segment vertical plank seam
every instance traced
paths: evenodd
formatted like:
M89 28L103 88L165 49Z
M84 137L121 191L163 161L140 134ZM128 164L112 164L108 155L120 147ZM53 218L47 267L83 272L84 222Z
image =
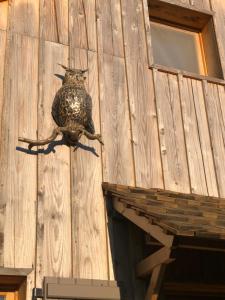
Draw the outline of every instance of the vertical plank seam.
M38 181L39 175L38 177L39 171L39 153L37 156L37 167L36 171L37 181L37 191L36 214L36 231L35 250L34 270L34 286L37 287L37 261L38 263L37 257L37 253L38 241L37 237L38 229L38 213L39 205L38 207L39 201L39 195L38 197L39 189L39 179ZM38 42L38 90L37 95L38 93L37 106L37 125L36 136L38 140L39 134L39 128L38 124L39 124L38 120L39 116L38 110L39 106L40 90L40 64L41 58L40 60L41 52L41 45L42 45L40 37L40 33L41 23L40 19L41 13L41 6L39 1L39 15Z
M181 112L182 124L184 135L185 149L187 160L188 171L189 183L190 192L192 193L192 183L190 173L190 164L188 156L187 146L187 142L184 126L184 119L182 105L181 99L182 99L181 89L181 85L183 81L183 76L179 73L177 77L178 77L178 82L179 98ZM193 95L193 90L192 93Z
M7 21L6 28L6 32L8 32L9 28L9 8L11 5L10 1L8 1L7 12Z
M74 267L73 269L74 264L74 260L73 243L73 236L74 232L73 227L73 206L72 187L73 176L72 167L72 150L70 147L69 151L69 155L70 173L70 209L71 213L70 218L71 226L71 276L73 279L74 275ZM71 47L72 47L70 30L71 26L70 21L70 16L69 12L71 3L71 0L68 0L68 66L71 67Z
M147 0L143 0L142 1L142 10L144 23L145 33L145 39L147 52L148 62L149 67L153 62L153 55L151 46L151 42L150 25L150 20L148 6L146 1L148 1ZM148 23L149 27L149 33L147 30L147 24L145 23ZM147 6L146 7L147 11L145 11L145 6ZM144 4L144 1L146 2L146 5Z
M96 36L97 63L98 77L98 96L99 116L99 126L101 136L102 134L102 129L101 112L102 114L101 107L101 96L100 77L100 71L99 73L100 67L100 60L99 41L99 36L98 38L99 33L97 21L97 15L95 14L95 18ZM104 206L104 210L105 230L105 237L107 262L107 277L110 281L110 267L109 263L110 259L110 254L108 240L108 232L107 223L108 225L107 218L107 212L105 199L103 196ZM104 177L103 170L103 154L102 147L100 144L101 158L101 174L102 182ZM97 12L97 7L96 0L94 0L94 2L95 12Z
M178 148L179 148L177 144L177 139L175 133L176 133L176 129L174 117L173 110L172 98L171 87L169 78L170 74L166 72L167 76L169 91L169 104L171 108L172 116L172 120L173 134L175 138L175 144L176 148L175 150L176 156L175 154L177 164L178 164L180 170L179 156L179 152ZM187 169L188 167L188 159L186 149L185 139L184 134L185 136L184 130L183 123L182 121L182 136L183 134L185 152L186 163ZM179 93L179 98L178 105L180 106L180 110L181 120L183 121L182 119L181 106L180 99L180 95ZM191 189L190 178L188 178L189 191L191 191ZM175 185L178 185L178 183L176 179ZM178 80L177 76L176 74L177 82ZM179 90L179 84L178 86L178 92ZM185 182L182 182L182 186L183 184ZM179 185L180 187L180 182ZM188 171L189 173L189 170Z
M81 0L83 11L84 15L85 27L86 36L87 48L86 50L90 49L89 48L89 43L88 34L87 21L86 10L85 9L84 0Z
M73 242L73 233L74 235L73 226L73 206L72 187L72 183L73 179L72 172L72 149L70 149L69 152L69 156L70 174L70 210L71 234L71 268L70 273L71 271L71 276L73 279L74 275L73 269L74 263ZM70 23L70 16L69 12L71 3L71 0L68 0L68 66L71 67L71 44Z
M10 74L8 73L10 72L6 73L6 70L10 69L6 67L10 66L9 65L9 59L10 49L9 45L12 39L12 33L9 29L7 32L5 44L5 56L4 67L3 86L3 99L5 99L6 93L6 74ZM6 215L5 215L3 231L4 236L3 253L3 268L5 265L5 231ZM14 233L13 241L13 245L12 245L14 252L13 258L14 260L14 265L15 263L15 219L13 227L14 230L13 235ZM3 124L3 117L1 120L1 130L2 132ZM6 104L6 102L4 101L2 109L3 112ZM14 207L13 212L14 215L13 218L15 215ZM6 208L7 208L7 202L6 204ZM1 136L2 138L2 133ZM7 159L8 161L8 156ZM6 213L6 209L5 210Z
M153 76L152 81L153 79L154 96L155 108L157 122L158 138L158 142L160 155L161 165L161 171L163 183L163 187L165 190L165 177L163 163L161 148L162 145L161 144L160 134L159 125L158 115L157 102L156 97L157 99L156 78L158 71L159 70L153 69L152 72L153 72Z
M34 285L36 288L37 280L37 276L36 272L37 266L37 240L38 222L38 202L39 196L38 198L39 184L38 176L39 172L39 163L38 165L39 159L39 154L37 155L36 164L36 178L37 182L36 189L36 210L35 214L36 220L35 242L35 248L34 267ZM38 40L38 82L37 100L36 107L36 118L37 122L36 127L36 136L38 140L38 115L39 117L38 111L38 107L40 92L39 86L40 80L40 65L39 67L40 59L40 47L41 45L39 37ZM39 29L40 27L40 21L39 23Z
M8 30L6 30L5 37L5 45L4 54L3 71L3 79L2 84L3 89L2 98L3 103L2 104L1 118L0 122L1 126L0 130L0 136L2 140L3 132L3 120L2 115L4 110L5 102L5 94L6 76L6 50L8 42ZM2 230L3 240L2 249L1 247L2 253L0 259L2 261L2 265L4 268L4 256L5 232L5 227L6 213L6 209L5 207L4 220ZM0 155L0 159L2 159L2 149L1 147ZM1 175L2 176L3 176L2 172Z
M207 80L202 80L203 93L204 97L204 103L206 115L208 129L210 141L210 145L212 152L212 156L214 169L215 173L216 183L217 188L218 196L221 197L221 193L220 191L218 178L216 166L215 160L215 156L214 149L212 143L212 134L210 128L208 112L208 107L206 103L207 97L208 99L208 94L207 92L208 88L208 84Z
M191 89L193 97L193 103L194 107L195 115L197 126L198 135L201 152L201 155L203 164L203 168L205 180L205 182L207 190L207 195L209 195L209 191L207 179L205 167L205 164L203 156L203 150L201 142L200 134L199 123L197 116L196 106L194 96L193 83L193 79L191 79Z
M220 37L218 35L219 30L218 29L217 23L215 19L216 19L216 15L213 15L212 20L215 34L216 44L218 50L219 56L219 60L222 71L222 76L224 81L225 77L225 62L223 62L223 58L225 58L225 55L223 54L223 50L220 43ZM214 5L212 3L214 2L211 2L211 6L213 13L214 11ZM216 12L217 14L219 13L217 12ZM215 0L211 0L213 1Z
M218 96L219 102L220 117L220 121L221 133L223 141L224 149L225 147L225 143L224 132L223 128L225 128L224 120L223 115L222 109L221 106L221 99L218 87L218 85L216 85L217 89Z
M57 41L59 44L60 40L59 33L58 20L57 13L56 0L53 0L54 9L55 17L55 23L56 29Z
M110 21L111 25L111 32L112 46L112 54L113 58L115 56L114 53L114 38L113 29L113 25L112 10L112 4L111 0L109 1L110 15L111 23Z
M131 107L130 100L130 95L128 79L127 63L127 59L125 43L124 27L124 23L122 9L122 0L119 0L120 6L120 15L121 25L122 35L123 45L124 61L125 71L126 81L127 97L129 116L130 132L130 136L132 140L130 144L131 148L132 156L133 168L133 179L135 187L137 185L137 181L135 157L134 142L134 138L133 131L134 131L133 127Z

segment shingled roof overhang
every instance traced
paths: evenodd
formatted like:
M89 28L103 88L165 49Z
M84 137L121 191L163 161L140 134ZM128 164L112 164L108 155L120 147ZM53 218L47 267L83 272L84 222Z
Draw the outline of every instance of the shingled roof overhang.
M119 185L107 183L103 183L103 187L104 193L108 198L112 200L114 209L128 219L140 227L154 238L164 245L169 247L172 245L174 237L189 237L211 239L218 240L214 243L210 243L213 248L213 245L225 251L225 199L214 197L204 196L193 194L187 194L152 188L148 189ZM221 239L221 243L217 242Z
M216 251L225 252L225 199L220 198L180 193L158 189L147 189L120 185L103 183L102 187L106 198L116 211L138 226L155 240L161 248L139 262L136 267L136 275L139 277L145 277L152 273L150 280L145 299L158 299L158 297L163 280L165 271L168 264L176 259L176 251L180 248L193 249L201 251Z

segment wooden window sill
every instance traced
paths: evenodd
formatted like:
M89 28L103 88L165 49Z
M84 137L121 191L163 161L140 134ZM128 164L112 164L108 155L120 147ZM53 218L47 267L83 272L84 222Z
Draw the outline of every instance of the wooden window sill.
M155 70L153 69L160 71L171 74L178 75L180 74L181 75L185 77L194 79L199 80L205 80L208 82L214 83L222 85L225 85L225 80L213 77L208 76L206 75L202 75L181 70L171 67L161 65L157 64L152 64L148 67L153 70Z

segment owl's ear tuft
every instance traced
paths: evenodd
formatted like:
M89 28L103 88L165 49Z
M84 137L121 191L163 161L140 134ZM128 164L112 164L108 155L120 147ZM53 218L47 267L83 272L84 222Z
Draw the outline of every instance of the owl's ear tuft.
M58 64L60 63L57 64L66 70L66 71L70 69L62 64Z

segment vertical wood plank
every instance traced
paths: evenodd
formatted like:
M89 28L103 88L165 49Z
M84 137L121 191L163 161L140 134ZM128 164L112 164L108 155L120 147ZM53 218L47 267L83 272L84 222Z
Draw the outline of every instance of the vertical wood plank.
M41 287L43 276L71 277L72 260L71 257L71 215L70 182L70 151L68 147L64 145L60 145L47 155L40 154L38 158L38 209L37 232L37 248L36 285ZM56 126L51 116L51 108L54 96L56 92L61 86L61 81L54 74L64 74L64 70L56 63L68 64L68 47L50 42L42 42L40 47L39 82L40 82L39 89L38 118L38 135L39 139L47 138L51 133L53 128Z
M72 197L73 241L73 276L78 278L101 279L108 279L107 254L107 244L104 201L101 188L102 177L101 156L101 149L98 141L90 141L83 137L80 141L89 148L78 148L75 152L71 151ZM98 77L97 58L97 54L93 52L82 49L71 48L70 51L71 66L80 69L89 69L87 83L87 92L91 95L93 104L93 118L96 132L100 132L99 105ZM98 158L94 153L94 149L99 156Z
M202 9L211 10L210 3L210 1L208 0L190 0L190 4L195 7L199 9Z
M103 171L104 181L128 185L134 185L134 175L131 139L130 125L128 103L126 78L124 62L123 59L105 54L103 59L104 63L103 78L100 77L99 81L103 81L104 87L103 95L101 95L101 111L102 133L104 139L103 158Z
M113 49L113 55L115 56L124 57L124 52L123 37L123 33L121 15L121 5L120 0L111 0L111 5L112 25L112 29Z
M102 49L104 53L120 57L124 57L123 34L122 30L121 15L121 9L120 0L96 0L96 7L98 22L102 29L98 31L98 35L103 35L101 36L102 42Z
M141 0L143 1L143 5L144 19L145 23L146 39L147 44L148 60L149 65L153 64L154 62L153 57L153 53L151 37L150 22L149 10L148 5L148 0Z
M18 169L22 174L21 178L20 175L17 182L19 193L19 198L15 205L15 259L15 268L32 268L35 264L36 227L37 180L37 157L30 156L24 153L19 159ZM22 61L20 66L19 64L18 82L23 94L16 93L20 103L18 107L19 111L19 125L18 125L19 136L36 136L37 124L37 112L38 90L38 46L39 44L37 39L24 36L17 52L21 52L18 61ZM27 295L31 295L35 283L34 278L35 272L32 271L27 280ZM30 80L31 84L27 84Z
M221 64L224 78L225 78L225 49L224 36L225 16L225 1L215 0L211 0L212 9L215 13L214 20L215 29L217 40L219 51Z
M49 41L60 43L68 46L68 21L69 15L68 0L40 0L40 38Z
M159 124L161 151L165 184L165 188L181 192L190 192L188 169L182 121L177 76L156 71L154 71L154 79L156 91L156 99Z
M5 30L7 29L8 15L8 1L2 1L4 2L0 2L0 30Z
M225 159L224 161L225 153L225 147L224 143L225 133L225 125L224 127L225 122L220 103L220 96L218 92L218 88L216 84L213 84L204 82L205 98L210 132L215 163L216 171L218 182L219 195L223 197L225 196L224 174L225 170Z
M97 47L96 28L96 19L95 0L87 0L89 1L81 0L70 0L69 9L69 27L70 43L71 47L76 48L87 49L91 50L96 51Z
M102 45L102 49L103 53L107 53L108 54L113 55L113 42L112 27L112 23L111 4L111 0L96 0L96 7L97 15L99 26L101 26L101 32L99 29L97 33L99 35L101 34ZM99 36L98 39L100 38Z
M208 192L209 196L218 196L217 178L216 176L211 144L210 139L208 124L206 111L202 82L193 79L192 81L193 97L196 113L197 118L199 135L200 139L202 155L203 159L206 179L207 187Z
M154 89L152 77L152 71L148 69L148 57L146 45L146 40L143 13L143 9L141 1L137 0L132 1L122 0L122 8L124 40L126 63L126 67L128 86L128 91L130 110L130 116L132 127L132 134L134 154L136 178L136 185L144 187L163 187L162 172L159 145L157 122L155 107Z
M134 64L137 60L143 63L148 64L148 59L146 39L145 29L145 25L143 15L144 15L142 3L142 0L121 0L121 5L123 21L124 40L126 55L127 59L131 59ZM131 62L129 61L127 64Z
M190 176L191 188L191 192L204 195L208 195L208 192L206 182L204 166L198 129L198 127L195 106L193 98L192 80L188 78L182 78L180 75L179 79L179 83L181 98L181 103L183 119L184 128L186 144L188 161Z
M2 120L2 111L4 99L4 95L3 90L4 86L3 82L4 78L5 55L6 41L6 32L2 30L0 30L0 46L1 44L0 51L0 120ZM5 197L0 197L0 266L3 266L4 262L4 232L5 212L5 206L6 202L4 201ZM1 123L0 134L0 138L3 133L2 130L2 121ZM0 153L0 159L2 159L1 152ZM1 146L0 149L1 151Z
M18 143L18 136L31 136L35 137L37 125L37 103L38 91L37 87L38 77L38 41L33 38L10 33L8 40L7 49L5 81L5 88L2 118L2 131L1 164L3 172L1 178L1 199L4 195L5 206L4 247L4 267L27 267L31 268L34 264L35 254L36 212L35 214L37 183L37 158L21 151L21 148L15 149L18 145L22 147L22 143Z
M9 10L9 29L13 32L14 32L31 36L36 37L38 37L39 33L39 1L25 0L12 0L10 1Z

